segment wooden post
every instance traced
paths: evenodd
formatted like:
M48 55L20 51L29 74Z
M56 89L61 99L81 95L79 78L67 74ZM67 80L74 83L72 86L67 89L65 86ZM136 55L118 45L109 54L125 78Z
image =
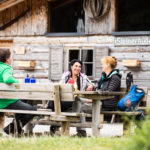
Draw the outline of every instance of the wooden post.
M61 135L64 136L69 136L70 122L61 122Z
M60 90L59 85L54 85L54 101L55 113L56 115L60 115L61 114L61 110L60 97Z
M58 85L54 85L54 99L55 113L56 115L60 115L61 113L61 106L60 101L61 103L60 96L60 86ZM67 136L68 134L69 136L69 132L70 122L62 121L61 124L61 135Z
M99 136L100 135L100 131L99 127L100 123L100 110L101 106L100 105L100 100L93 100L92 107L92 135L95 136Z

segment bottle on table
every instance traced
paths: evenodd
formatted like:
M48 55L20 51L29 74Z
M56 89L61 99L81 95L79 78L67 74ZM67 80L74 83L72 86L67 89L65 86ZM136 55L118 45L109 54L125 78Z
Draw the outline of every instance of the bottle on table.
M30 78L28 74L27 75L24 82L26 83L30 83Z
M36 79L33 75L30 81L32 83L36 83Z

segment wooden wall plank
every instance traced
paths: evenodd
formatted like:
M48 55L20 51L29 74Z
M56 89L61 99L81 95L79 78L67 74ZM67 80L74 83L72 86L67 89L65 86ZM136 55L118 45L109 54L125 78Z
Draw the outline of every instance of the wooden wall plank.
M28 73L30 77L33 76L37 78L39 78L48 79L48 70L33 70L35 71L31 70L32 71L28 70L14 70L13 72L13 76L16 78L25 79L25 78ZM37 80L38 83L38 79Z
M10 8L11 14L11 20L15 19L18 13L18 6L14 6ZM13 36L16 36L18 33L18 27L17 29L18 25L18 22L14 22L16 23L12 24L11 29L11 33L9 33Z
M40 52L42 53L28 53L24 55L14 55L13 58L15 60L40 60L43 61L41 60L48 61L49 59L49 54L48 53L44 53Z
M100 66L101 62L102 57L107 56L109 55L109 51L108 47L96 47L94 48L95 52L95 78L100 78L101 74L101 64Z
M37 29L36 30L37 24L36 24L38 21L38 15L37 17L38 11L38 7L37 9L39 1L39 0L38 1L34 0L32 0L32 32L31 30L32 35L36 35Z
M18 24L18 30L17 35L24 35L24 30L23 30L25 26L24 25L24 17L23 17L19 19ZM25 7L24 3L19 3L18 6L18 17L23 11L24 13L24 7Z
M24 18L24 30L23 28L24 32L24 35L31 35L32 31L31 33L32 27L32 16L31 18L32 14L31 10L32 8L32 0L25 0L24 4L25 2L25 6L26 10L27 8L31 8L30 9L29 13L28 11L25 17Z
M124 52L119 53L113 52L112 51L111 56L115 56L115 57L119 59L117 60L130 59L137 59L141 61L149 61L150 55L150 53L149 52L141 53L136 52L138 53L127 53L123 51Z
M3 25L3 11L1 11L0 14L0 27L4 26ZM0 31L0 35L1 37L4 33L3 32L5 31L1 30Z

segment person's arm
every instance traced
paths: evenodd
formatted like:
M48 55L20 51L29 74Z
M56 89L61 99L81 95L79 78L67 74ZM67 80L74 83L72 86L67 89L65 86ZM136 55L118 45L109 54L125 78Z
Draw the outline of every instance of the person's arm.
M10 69L6 69L5 71L4 69L3 75L3 79L4 83L8 84L15 83L19 83L19 81L14 78L13 78L12 74L12 70Z
M87 86L86 91L92 91L94 88L94 84L92 83L91 82L88 78L87 76L86 78L86 82Z
M117 76L115 76L111 78L109 85L107 90L110 91L115 91L119 88L117 87L120 87L121 79Z

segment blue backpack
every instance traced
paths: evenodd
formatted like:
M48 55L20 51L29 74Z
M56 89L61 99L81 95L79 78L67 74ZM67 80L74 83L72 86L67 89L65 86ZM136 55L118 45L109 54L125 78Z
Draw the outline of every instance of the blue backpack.
M133 108L139 101L144 95L145 94L144 90L137 87L137 85L132 85L128 94L124 97L118 102L118 108L122 111L129 110L129 111L133 110Z

